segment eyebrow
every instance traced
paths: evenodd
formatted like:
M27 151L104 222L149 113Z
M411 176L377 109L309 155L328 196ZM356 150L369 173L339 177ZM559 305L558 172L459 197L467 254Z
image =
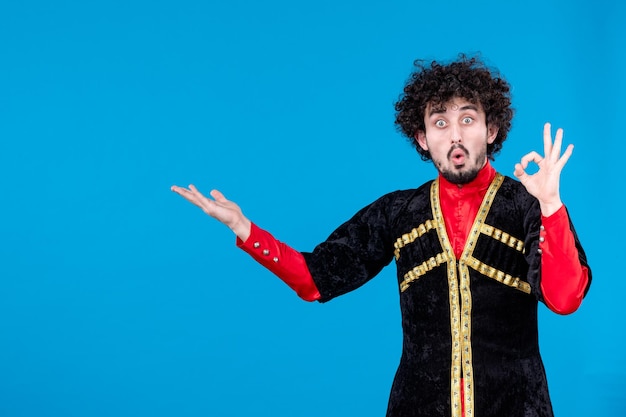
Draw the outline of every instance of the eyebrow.
M459 108L459 111L472 110L478 112L478 106L472 104L468 104ZM431 116L435 114L439 114L447 112L445 107L440 107L442 108L431 109L429 112L429 116Z

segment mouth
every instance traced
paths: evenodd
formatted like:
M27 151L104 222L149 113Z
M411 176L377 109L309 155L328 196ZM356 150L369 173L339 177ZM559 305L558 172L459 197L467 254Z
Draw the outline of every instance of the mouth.
M448 158L454 166L458 168L463 166L468 156L469 156L467 150L461 145L455 145L448 154Z

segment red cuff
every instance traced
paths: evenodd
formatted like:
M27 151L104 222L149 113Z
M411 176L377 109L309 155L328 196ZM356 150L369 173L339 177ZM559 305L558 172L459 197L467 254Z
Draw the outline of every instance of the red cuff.
M239 237L236 241L236 245L254 258L258 262L280 278L302 298L307 301L314 301L320 299L321 296L313 280L302 254L289 246L277 240L268 232L258 227L252 222L250 235L244 243Z
M541 216L541 224L539 250L542 256L541 267L542 274L541 287L546 305L553 311L560 314L569 314L575 311L581 304L588 282L588 269L581 265L573 234L569 225L569 218L563 205L558 211L547 217Z

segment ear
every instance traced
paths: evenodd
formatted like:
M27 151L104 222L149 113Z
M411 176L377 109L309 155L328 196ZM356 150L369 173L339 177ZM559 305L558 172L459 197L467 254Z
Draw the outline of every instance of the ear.
M496 138L499 130L499 128L493 125L488 125L487 131L488 135L487 139L488 144L492 144Z
M428 144L427 146L426 136L424 131L418 130L416 134L415 133L415 138L420 146L423 150L428 151Z

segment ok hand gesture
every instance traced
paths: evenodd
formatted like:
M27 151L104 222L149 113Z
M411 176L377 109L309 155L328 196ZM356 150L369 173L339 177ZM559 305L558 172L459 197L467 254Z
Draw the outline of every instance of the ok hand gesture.
M573 145L569 144L561 156L563 129L558 129L554 138L554 142L552 141L551 128L550 122L544 125L543 137L544 141L544 157L541 157L537 152L533 151L523 156L520 162L515 165L514 174L526 188L528 192L539 200L541 211L544 216L548 216L554 213L562 206L562 202L560 198L559 188L561 171L571 155L573 151ZM530 162L536 163L539 168L538 172L530 175L525 171Z

